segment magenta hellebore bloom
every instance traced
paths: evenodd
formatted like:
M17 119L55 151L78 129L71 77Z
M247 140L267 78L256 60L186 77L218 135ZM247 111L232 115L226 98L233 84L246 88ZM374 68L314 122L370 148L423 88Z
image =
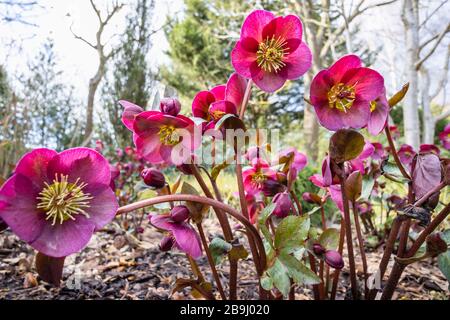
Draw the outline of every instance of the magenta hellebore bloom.
M200 91L194 98L192 105L192 112L194 117L200 118L206 120L207 124L207 127L211 127L213 123L217 122L226 114L230 114L237 115L238 111L243 103L244 95L247 85L247 80L236 73L233 73L230 77L226 85L220 85L215 87L208 91Z
M307 165L308 161L306 155L300 152L295 148L293 147L289 147L289 148L282 150L279 154L279 158L287 157L291 157L289 164L289 177L290 181L292 181L296 179L298 175L299 172Z
M450 123L446 125L443 131L439 134L439 138L443 146L446 150L450 150Z
M115 216L118 205L115 195L110 186L111 176L109 163L102 155L93 149L83 148L75 148L58 153L53 150L41 148L33 150L22 157L17 164L14 173L0 189L0 216L17 236L45 255L53 257L64 257L79 251L87 245L94 231L98 230L111 221Z
M270 168L269 164L261 159L255 158L252 162L252 166L244 171L243 172L243 179L245 191L250 194L254 194L259 192L263 190L264 184L267 180L276 180L276 172Z
M242 76L248 79L252 79L261 90L268 92L273 92L281 88L284 84L286 80L292 80L297 79L304 74L310 69L312 57L311 52L307 45L302 40L302 21L296 16L292 15L276 17L273 13L263 10L255 10L246 17L241 29L240 39L236 44L231 54L231 58L234 69Z
M184 221L177 222L173 220L170 214L164 214L162 215L151 215L149 216L151 224L157 228L168 232L169 237L171 237L174 241L174 245L179 249L192 257L192 258L197 259L202 256L202 251L199 236L192 226L188 222Z
M416 153L413 148L413 147L407 144L403 144L398 151L398 155L402 163L403 164L409 168L410 168L411 165Z
M122 117L122 121L127 128L133 132L133 138L138 152L144 159L153 164L173 164L178 165L183 163L199 145L201 141L201 135L197 132L195 123L189 118L182 115L173 116L157 111L145 111L140 107L129 102L122 100L118 102L125 107Z
M372 142L373 148L374 146L374 151L371 157L372 157L373 160L384 160L387 156L386 152L382 144L378 142Z
M433 153L437 155L438 157L440 154L440 150L436 145L432 144L421 144L419 148L419 153Z
M362 128L370 124L370 130L374 132L379 129L381 120L384 116L384 112L381 111L381 97L384 91L384 79L379 73L371 69L363 67L360 58L355 55L347 55L335 62L330 68L320 71L314 78L311 84L310 93L310 99L315 109L318 119L322 126L332 131L336 131L343 128L353 128L357 129ZM371 102L376 100L379 99L380 103L376 103L372 106Z

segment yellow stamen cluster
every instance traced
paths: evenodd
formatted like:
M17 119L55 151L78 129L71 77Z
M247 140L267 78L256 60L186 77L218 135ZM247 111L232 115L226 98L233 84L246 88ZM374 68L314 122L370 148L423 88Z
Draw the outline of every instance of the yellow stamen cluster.
M342 83L338 83L331 88L328 93L328 99L330 108L335 108L343 112L347 112L352 106L355 99L355 85L349 86Z
M176 128L172 126L166 125L165 125L160 128L158 134L160 138L160 142L164 144L165 145L175 145L179 143L180 141L180 137L176 131Z
M376 110L376 103L375 101L371 101L370 106L370 111L373 112Z
M276 73L286 65L283 60L289 49L287 46L286 40L280 37L276 38L273 36L272 38L268 38L264 41L259 44L258 50L256 54L258 66L267 72L272 72Z
M88 193L83 192L83 190L88 184L81 182L79 178L73 183L68 182L68 176L61 174L60 177L56 174L52 184L45 183L45 187L39 194L37 208L44 211L46 215L46 220L52 220L52 225L55 225L58 220L60 224L70 219L75 220L75 215L81 214L88 218L89 218L89 214L84 210L89 207L89 201L94 198Z
M266 176L260 171L257 171L252 177L252 181L257 184L261 184L266 180Z

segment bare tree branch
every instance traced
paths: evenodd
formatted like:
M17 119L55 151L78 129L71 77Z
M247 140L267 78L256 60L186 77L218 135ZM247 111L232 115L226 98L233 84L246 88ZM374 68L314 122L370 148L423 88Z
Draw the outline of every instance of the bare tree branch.
M97 50L97 46L93 44L84 38L78 35L74 32L72 28L73 26L73 21L69 28L71 32L75 38L76 39L80 40L87 44L88 45L92 48L96 50Z
M446 0L442 2L433 10L433 12L428 15L421 24L420 23L419 29L423 27L429 20L434 14L438 12L440 8L448 2L448 0Z
M449 31L450 33L450 23L449 23L444 30L440 33L433 46L427 54L415 64L416 71L417 70L419 70L422 65L434 52L437 48L444 37Z
M430 94L430 99L433 100L446 85L448 80L447 76L449 71L450 59L450 45L448 45L447 50L446 56L443 68L441 77L434 92Z

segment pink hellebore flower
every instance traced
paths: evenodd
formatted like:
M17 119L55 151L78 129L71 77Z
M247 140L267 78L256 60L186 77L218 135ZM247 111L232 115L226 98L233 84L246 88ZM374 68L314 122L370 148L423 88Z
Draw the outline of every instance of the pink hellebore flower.
M416 154L416 153L413 148L413 147L407 144L403 144L398 151L398 155L402 163L408 167L409 169Z
M382 144L377 142L373 142L372 144L374 148L374 151L371 157L372 157L373 160L381 160L385 159L387 155L385 150Z
M192 258L197 259L202 256L202 251L199 236L192 226L186 221L177 222L173 220L170 214L165 214L163 215L150 215L150 220L151 224L157 228L168 232L170 237L174 240L174 245L179 249L192 257Z
M390 125L389 128L390 131L393 139L396 140L394 139L399 139L400 137L400 133L398 127L395 125Z
M138 153L146 160L152 164L173 164L178 165L183 163L200 144L201 137L198 133L194 122L189 118L182 115L173 116L157 111L141 111L141 108L131 103L124 101L119 101L125 108L122 117L122 121L126 127L133 132L133 137Z
M267 180L276 180L276 172L270 168L270 166L264 161L260 159L254 159L252 162L252 166L244 171L243 172L243 176L245 191L250 194L254 194L259 192L263 190L264 184Z
M241 29L240 39L236 44L231 54L231 58L234 69L242 76L248 79L252 79L261 90L268 92L273 92L281 88L284 84L286 80L292 80L297 79L304 74L310 69L312 56L310 50L302 40L302 21L296 16L292 15L276 17L273 13L263 10L255 10L246 17Z
M419 153L433 153L437 155L438 157L440 154L440 150L436 145L432 144L421 144L419 148Z
M360 155L356 158L350 161L351 172L350 173L354 171L359 170L363 176L365 174L366 160L374 154L375 148L373 144L369 142L366 142L364 146L363 150Z
M322 164L322 175L318 174L313 175L309 179L313 184L320 188L327 190L331 197L331 198L338 208L343 212L343 203L340 183L338 178L331 169L330 161L330 157L328 155L324 160Z
M45 255L53 257L64 257L79 251L87 245L94 231L99 230L114 218L118 205L115 195L110 186L111 178L110 167L107 160L99 153L92 149L84 148L75 148L58 153L52 150L43 148L33 150L22 157L18 162L14 173L0 189L0 216L17 236Z
M247 80L236 73L233 73L230 77L226 85L220 85L213 88L209 91L200 91L194 98L192 105L192 112L194 116L206 120L207 124L206 129L213 128L212 124L218 121L226 114L230 114L237 115L238 111L243 103L244 95L247 85Z
M362 128L368 125L371 118L371 102L382 96L384 88L384 79L379 73L371 69L363 67L360 58L355 55L348 55L343 57L333 64L330 68L320 71L314 78L311 84L310 93L310 98L316 112L318 119L322 126L332 131L336 131L343 128L353 128L357 129ZM370 126L374 133L378 128L381 117L378 112L373 115ZM382 110L381 107L376 106L374 110Z
M443 146L446 150L450 150L450 123L446 125L443 131L439 134L439 138Z

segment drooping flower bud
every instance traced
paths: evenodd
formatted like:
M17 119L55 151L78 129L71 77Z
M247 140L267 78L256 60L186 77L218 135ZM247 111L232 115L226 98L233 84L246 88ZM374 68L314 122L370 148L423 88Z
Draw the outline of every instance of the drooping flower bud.
M327 250L325 254L325 262L331 267L337 269L342 269L344 266L344 261L341 255L337 251L333 250Z
M171 236L165 236L161 241L159 246L160 250L165 252L171 250L175 243L174 238Z
M178 99L172 98L162 98L160 102L160 111L164 113L173 116L177 116L179 113L181 109L181 104Z
M279 193L274 196L273 201L276 205L275 210L274 208L273 214L280 218L282 218L286 217L289 213L292 205L289 194L286 192L282 192L284 193Z
M156 189L160 189L164 187L165 183L165 178L163 174L158 170L153 168L146 168L148 169L144 169L141 173L141 177L145 180L144 181L145 184Z
M326 249L319 243L315 243L313 246L313 251L316 255L320 256L324 254L325 252L326 254Z
M136 232L140 234L144 233L144 228L140 226L136 228Z
M178 205L180 206L175 206L170 212L171 217L174 222L182 222L186 220L189 216L190 214L189 210L186 206L182 205Z
M192 175L193 173L193 172L189 164L180 164L182 165L178 165L177 168L178 170L187 175Z
M430 256L434 257L438 255L447 251L448 247L447 242L443 239L442 238L441 233L437 232L429 235L426 240L426 251Z
M282 192L285 190L285 186L284 186L280 183L277 181L269 179L268 179L264 181L262 187L262 191L266 197L272 197L278 193Z

